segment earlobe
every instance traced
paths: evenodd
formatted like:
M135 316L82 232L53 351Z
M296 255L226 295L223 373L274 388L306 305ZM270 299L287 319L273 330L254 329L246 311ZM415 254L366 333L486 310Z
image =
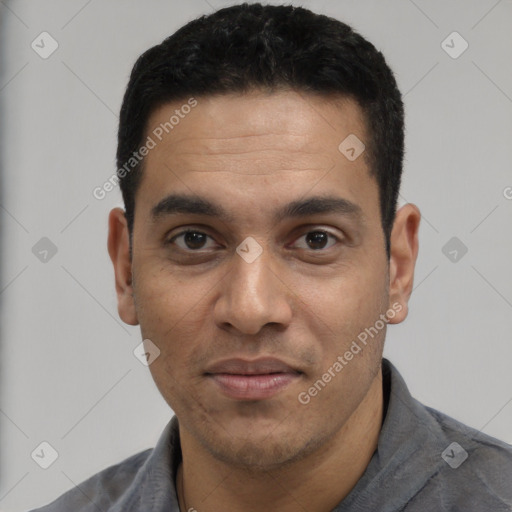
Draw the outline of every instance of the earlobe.
M413 289L414 273L419 246L418 235L421 216L419 209L413 204L408 203L400 208L396 214L391 235L390 263L389 268L389 307L398 304L402 306L400 310L389 323L400 323L407 317L408 311L408 301Z
M108 251L114 267L115 278L115 282L118 304L118 312L121 319L126 323L130 325L138 325L132 283L132 263L130 259L129 246L129 235L128 228L124 212L121 208L113 208L109 215Z

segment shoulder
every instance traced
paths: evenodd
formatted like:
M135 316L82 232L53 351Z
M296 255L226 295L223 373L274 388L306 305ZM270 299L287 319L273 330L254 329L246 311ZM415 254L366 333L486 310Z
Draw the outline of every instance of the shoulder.
M96 512L100 510L105 510L119 500L130 486L154 449L148 449L129 457L124 460L101 471L68 491L53 502L41 508L36 509L32 512L81 512Z
M53 502L32 512L95 512L102 511L121 512L147 510L149 504L159 504L161 510L178 510L175 493L174 482L174 472L181 459L181 452L177 417L173 416L164 429L154 448L148 449L135 454L116 464L106 468L73 488Z
M423 512L428 509L442 512L463 510L467 512L490 510L494 512L512 512L512 446L465 424L446 414L422 403L412 396L398 370L387 360L383 360L383 374L388 397L388 410L379 441L378 460L386 479L385 488L400 492L407 512Z
M442 430L447 440L454 444L443 456L449 460L457 452L461 452L460 465L456 462L451 464L450 467L456 466L462 468L464 462L468 461L464 468L468 471L484 471L490 475L502 473L508 475L508 483L512 488L512 445L506 443L467 425L435 409L425 406L426 411L434 418Z
M475 510L512 511L512 446L500 440L485 434L433 408L422 406L437 424L442 432L443 443L439 450L441 460L437 470L424 489L425 494L433 493L438 495L450 510Z

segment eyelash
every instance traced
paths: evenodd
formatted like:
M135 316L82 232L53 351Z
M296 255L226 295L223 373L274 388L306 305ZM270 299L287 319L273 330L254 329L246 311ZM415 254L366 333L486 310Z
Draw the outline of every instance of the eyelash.
M213 239L214 238L204 232L197 229L190 229L190 228L177 233L172 238L165 242L165 245L172 245L176 239L180 237L189 233L193 233L205 235L209 238ZM335 239L337 243L341 243L341 239L332 233L324 229L311 229L299 237L297 239L311 233L323 233ZM184 249L180 247L179 249L185 252L192 253L197 253L206 252L202 249L195 250L191 249ZM324 252L333 247L333 246L329 247L316 250L310 249L314 253ZM302 250L308 250L307 248Z

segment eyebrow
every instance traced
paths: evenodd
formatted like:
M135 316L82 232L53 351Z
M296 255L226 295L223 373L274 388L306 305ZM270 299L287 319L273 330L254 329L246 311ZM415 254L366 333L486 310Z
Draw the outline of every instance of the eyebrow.
M301 218L318 214L337 214L352 217L360 222L364 216L360 206L346 199L335 196L314 196L305 199L293 201L275 210L273 214L273 220L277 221L290 218ZM162 218L170 215L187 214L218 218L227 223L231 223L236 219L221 206L202 197L194 195L172 194L164 198L151 209L151 221L156 222Z

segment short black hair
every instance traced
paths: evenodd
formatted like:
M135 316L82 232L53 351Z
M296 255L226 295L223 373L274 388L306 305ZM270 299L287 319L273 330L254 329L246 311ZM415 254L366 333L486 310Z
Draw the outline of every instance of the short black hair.
M390 236L395 216L402 171L404 147L404 116L402 99L393 74L384 57L374 46L345 23L300 7L285 5L278 6L242 3L192 20L162 42L143 53L137 60L132 70L121 108L118 134L117 171L124 202L131 249L135 209L135 196L143 170L143 158L139 163L131 157L142 146L149 116L163 104L188 98L218 94L243 93L255 89L275 90L285 88L307 93L352 98L359 104L364 116L368 140L364 141L371 174L378 183L382 227L384 232L388 259L390 254ZM132 158L133 168L127 171L126 163Z

